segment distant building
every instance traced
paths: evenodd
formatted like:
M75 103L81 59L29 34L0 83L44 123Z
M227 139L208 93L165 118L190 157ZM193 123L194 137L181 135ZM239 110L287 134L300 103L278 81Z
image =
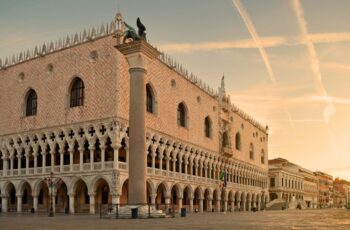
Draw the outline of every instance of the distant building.
M311 171L308 170L283 158L276 158L278 159L269 160L269 187L270 201L278 199L280 203L284 202L285 208L289 207L292 201L296 204L302 208L317 208L317 182L316 178Z
M330 175L326 173L318 171L317 171L313 174L317 177L318 183L318 207L320 208L333 207L333 177Z
M347 190L350 183L348 181L339 179L340 178L335 178L333 182L333 206L339 208L345 207L347 203Z

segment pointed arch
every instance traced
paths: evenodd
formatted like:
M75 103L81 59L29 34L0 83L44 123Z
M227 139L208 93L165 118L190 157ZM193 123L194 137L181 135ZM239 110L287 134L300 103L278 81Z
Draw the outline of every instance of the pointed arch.
M229 147L230 146L229 141L229 136L227 131L225 131L222 135L222 147Z
M249 150L249 158L252 160L254 160L254 147L253 143L250 143Z
M261 149L261 164L265 164L265 154L264 149Z
M37 113L37 94L35 90L31 89L30 88L26 94L25 99L25 116L35 116Z
M236 150L241 151L241 136L239 132L237 132L235 136L235 146Z
M70 107L72 107L83 106L84 102L84 98L85 94L84 90L85 88L84 83L81 78L77 77L75 77L72 81L70 89Z
M204 129L205 137L210 138L212 137L212 122L210 116L207 116L204 121Z
M184 102L182 102L178 104L177 111L177 121L178 125L186 128L188 127L188 110Z
M146 111L153 114L156 114L157 110L157 106L156 93L152 84L150 82L146 84Z

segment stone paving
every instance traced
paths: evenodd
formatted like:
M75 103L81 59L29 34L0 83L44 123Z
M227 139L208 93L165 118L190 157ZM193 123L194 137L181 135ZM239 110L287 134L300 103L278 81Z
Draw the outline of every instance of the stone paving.
M350 210L340 209L322 209L324 210L282 211L267 211L252 213L215 213L191 214L184 218L177 216L175 218L155 219L139 219L135 220L129 219L101 219L97 216L81 215L70 215L68 216L60 215L50 218L42 214L24 214L20 215L14 214L0 214L0 230L37 230L46 229L75 230L82 229L86 230L101 229L105 230L116 229L178 229L304 229L350 229Z

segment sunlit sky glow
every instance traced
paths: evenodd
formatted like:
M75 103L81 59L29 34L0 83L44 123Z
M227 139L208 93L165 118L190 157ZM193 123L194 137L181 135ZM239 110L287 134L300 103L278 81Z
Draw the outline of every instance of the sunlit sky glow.
M177 60L202 79L215 88L219 86L221 75L225 75L227 92L231 95L231 101L250 114L263 124L268 124L270 128L269 147L269 158L282 157L312 170L322 170L336 176L350 180L350 157L348 151L350 146L349 135L350 121L348 117L350 110L350 61L349 57L350 49L350 1L346 0L223 0L149 0L145 1L137 0L62 0L58 1L50 0L0 0L0 57L5 57L47 42L112 20L119 6L125 20L133 26L139 16L147 28L148 39Z

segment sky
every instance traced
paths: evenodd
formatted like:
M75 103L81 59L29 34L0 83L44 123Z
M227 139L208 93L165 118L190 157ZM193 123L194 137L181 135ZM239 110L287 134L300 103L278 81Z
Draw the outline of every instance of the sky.
M103 0L99 1L93 0L0 0L0 58L15 54L53 40L111 21L118 10L122 12L124 19L128 24L134 25L138 16L147 27L147 39L214 88L219 87L221 76L225 75L226 91L230 96L232 102L270 128L269 141L269 159L281 157L311 170L319 170L350 180L350 135L346 134L350 131L350 58L350 16L347 12L350 8L350 1L346 0L179 0Z

